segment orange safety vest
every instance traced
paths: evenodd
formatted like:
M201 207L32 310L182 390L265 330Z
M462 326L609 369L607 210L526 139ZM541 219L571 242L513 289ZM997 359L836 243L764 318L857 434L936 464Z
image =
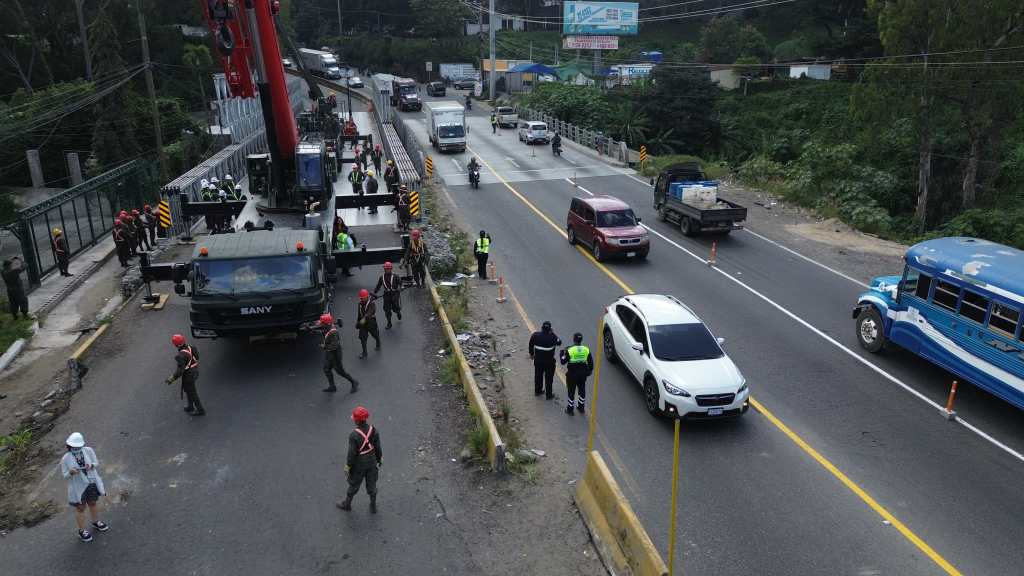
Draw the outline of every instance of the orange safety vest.
M190 370L198 367L198 362L193 353L191 346L187 346L178 350L185 353L190 357L186 365L185 370Z
M381 279L383 287L387 292L392 292L396 289L393 287L395 275L392 272L391 276L391 282L389 283L387 274L382 274Z
M323 344L326 346L327 340L330 335L337 332L337 328L333 327L325 333Z
M369 426L368 431L364 433L360 428L355 428L355 431L363 437L363 442L359 450L359 454L360 456L368 454L374 451L375 449L370 440L374 430L372 426Z

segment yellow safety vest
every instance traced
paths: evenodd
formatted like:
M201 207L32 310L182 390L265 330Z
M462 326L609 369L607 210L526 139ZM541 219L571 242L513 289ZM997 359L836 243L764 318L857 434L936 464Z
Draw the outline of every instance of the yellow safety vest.
M582 345L578 345L567 348L567 352L569 357L569 363L586 363L590 353L589 348Z
M347 250L348 239L348 235L343 232L339 232L336 239L337 245L337 250Z
M477 251L485 254L489 253L490 238L478 238L476 241L476 245Z

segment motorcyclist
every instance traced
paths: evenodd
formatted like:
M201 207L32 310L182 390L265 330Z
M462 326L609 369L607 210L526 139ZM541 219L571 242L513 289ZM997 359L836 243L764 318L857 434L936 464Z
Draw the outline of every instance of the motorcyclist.
M556 133L552 139L551 145L553 150L556 154L560 154L561 148L561 137L559 133Z
M472 105L471 101L471 97L468 93L465 97L465 106L467 110L471 110Z
M468 171L468 176L471 184L475 184L479 179L479 174L480 166L475 157L472 157L467 167Z

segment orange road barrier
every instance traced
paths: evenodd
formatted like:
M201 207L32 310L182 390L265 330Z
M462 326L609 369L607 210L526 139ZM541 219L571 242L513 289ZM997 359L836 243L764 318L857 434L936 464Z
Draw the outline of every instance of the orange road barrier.
M492 262L488 264L488 280L492 285L498 282L496 271L496 265Z
M498 296L496 299L497 302L502 303L506 302L506 298L504 293L504 289L505 285L503 275L499 276L498 287Z
M713 241L710 252L710 256L707 262L710 267L716 265L717 247L717 242Z
M958 383L955 379L952 383L950 391L948 397L945 409L945 415L947 419L951 420L955 419L956 413L953 409L954 402L958 385Z

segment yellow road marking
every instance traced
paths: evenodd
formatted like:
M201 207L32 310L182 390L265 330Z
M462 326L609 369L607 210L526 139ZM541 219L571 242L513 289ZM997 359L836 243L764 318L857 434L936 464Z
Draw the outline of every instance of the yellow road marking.
M762 404L751 396L749 400L752 406L788 438L881 517L895 527L897 531L950 576L961 576L961 572L855 482L830 461L786 425ZM511 192L530 209L559 233L562 237L567 239L567 235L559 226L514 188L481 157L477 155L483 163L504 185ZM632 294L636 292L604 265L594 259L592 255L577 246L578 250L628 294ZM528 328L531 325L518 301L514 299L518 311L526 320ZM621 472L625 470L612 454L613 460ZM561 372L558 377L564 382Z

